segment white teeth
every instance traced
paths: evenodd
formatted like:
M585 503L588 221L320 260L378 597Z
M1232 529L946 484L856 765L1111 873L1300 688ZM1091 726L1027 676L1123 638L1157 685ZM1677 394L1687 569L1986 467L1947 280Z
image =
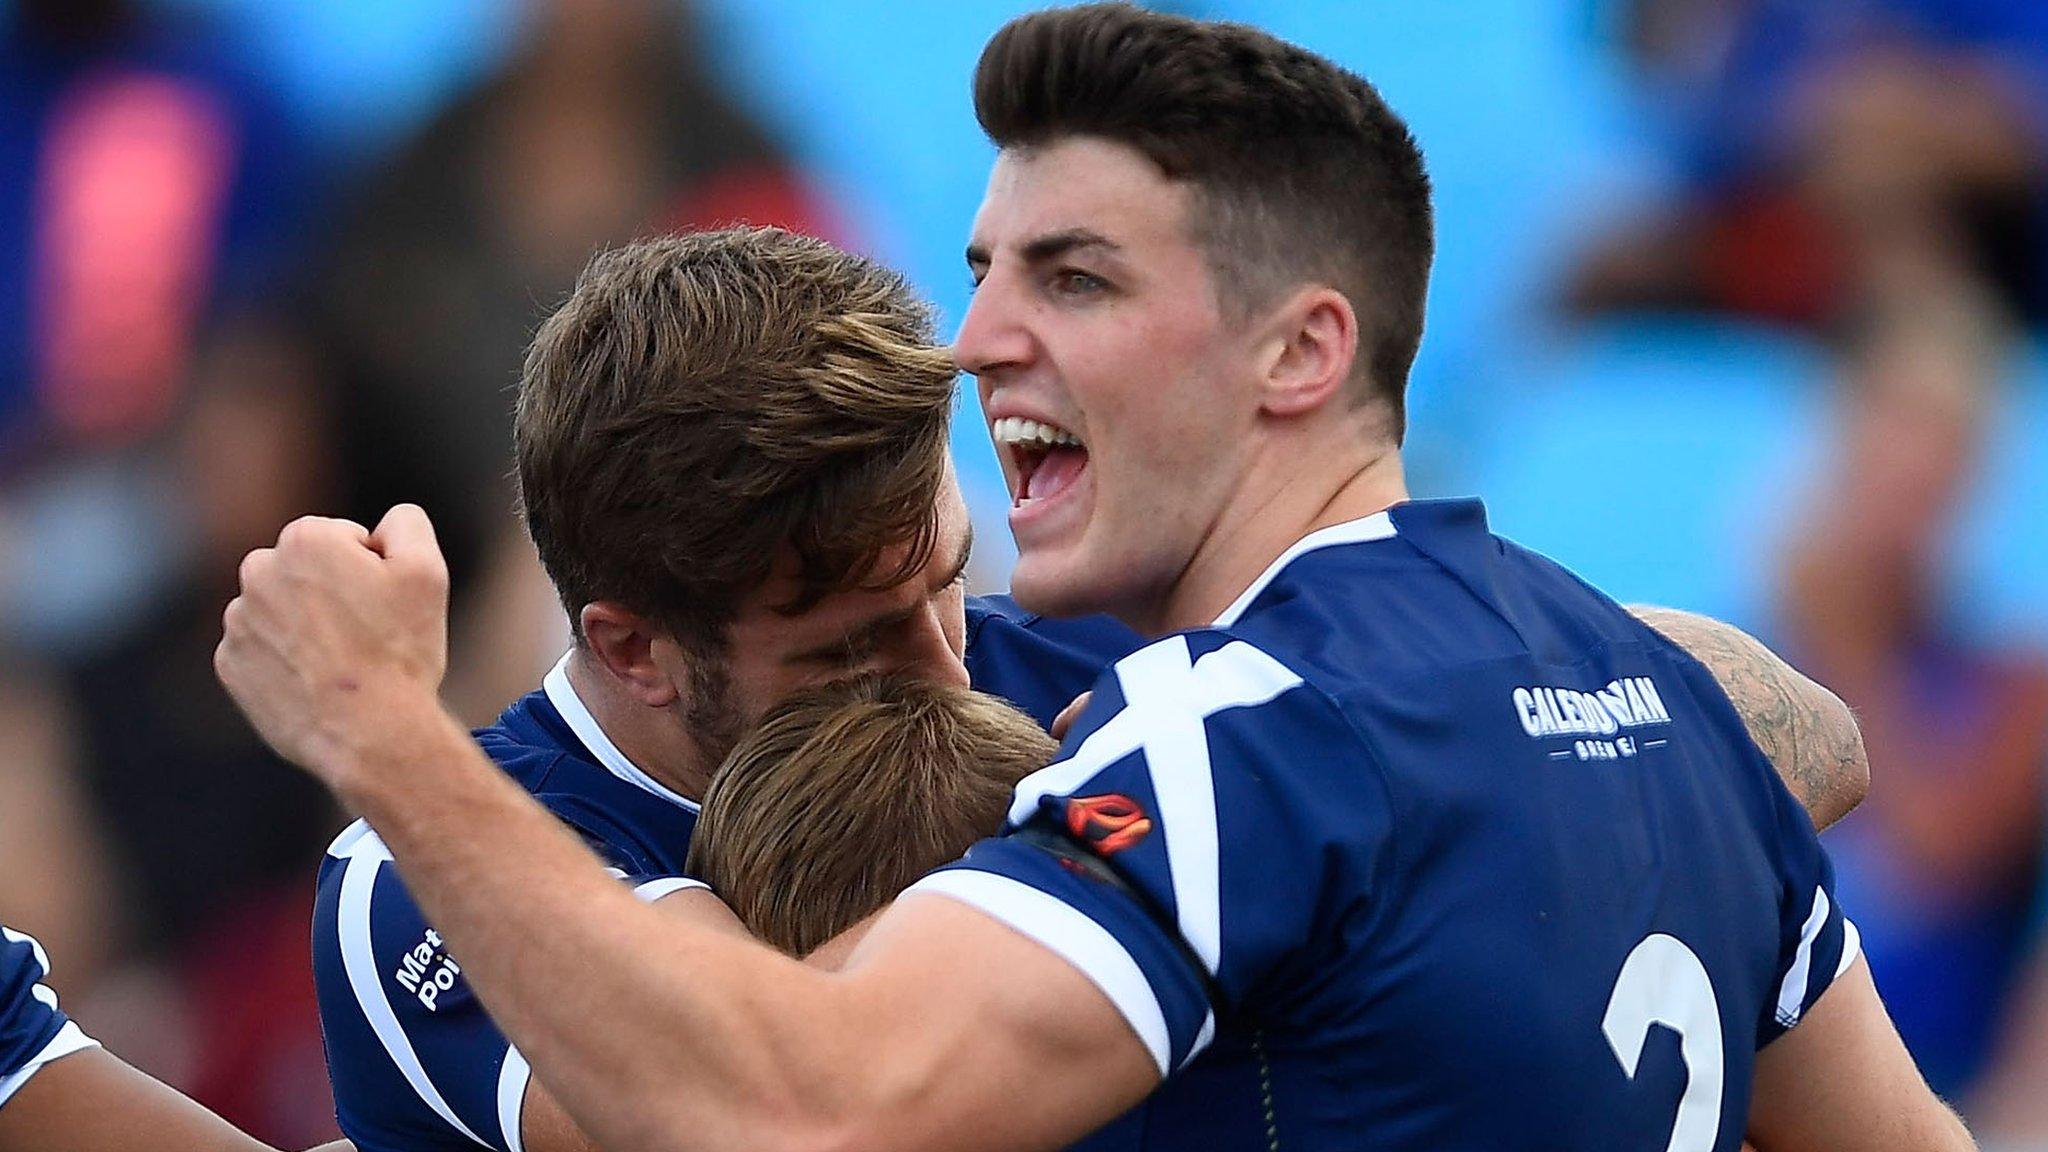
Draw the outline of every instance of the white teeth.
M1068 445L1080 447L1083 443L1071 433L1063 429L1021 417L1005 417L995 421L992 427L992 434L995 441L1002 444L1035 444L1047 446Z

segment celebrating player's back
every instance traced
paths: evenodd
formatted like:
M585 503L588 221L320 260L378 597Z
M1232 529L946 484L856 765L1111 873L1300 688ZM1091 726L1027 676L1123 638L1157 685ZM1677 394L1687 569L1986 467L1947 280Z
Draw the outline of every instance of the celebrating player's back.
M1028 833L990 841L914 890L950 893L1047 942L1109 989L1170 1080L1146 1105L1148 1147L1256 1147L1277 1131L1311 1147L1342 1147L1359 1132L1398 1147L1664 1148L1733 1149L1745 1128L1754 1051L1792 1025L1855 956L1853 932L1830 903L1828 870L1809 825L1702 667L1622 610L1551 563L1490 536L1476 503L1414 503L1309 536L1213 628L1161 641L1117 663L1055 766L1024 783L1011 815ZM1047 930L1047 893L1086 918ZM1105 930L1122 948L1083 949Z

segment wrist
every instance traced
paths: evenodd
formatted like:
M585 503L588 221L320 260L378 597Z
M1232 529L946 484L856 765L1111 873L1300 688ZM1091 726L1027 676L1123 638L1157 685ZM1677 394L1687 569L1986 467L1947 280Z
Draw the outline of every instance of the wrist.
M330 783L350 810L366 815L434 767L447 762L449 747L470 745L469 732L456 721L433 692L416 684L400 682L383 691L365 694L355 716L330 733L317 753L316 774Z

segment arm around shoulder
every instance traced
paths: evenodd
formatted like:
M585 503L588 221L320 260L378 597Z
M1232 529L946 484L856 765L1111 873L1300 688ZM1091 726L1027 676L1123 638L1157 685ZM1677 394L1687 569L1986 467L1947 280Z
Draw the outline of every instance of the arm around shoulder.
M1870 787L1869 761L1854 714L1835 694L1795 669L1763 644L1734 626L1691 612L1633 604L1627 610L1699 661L1715 678L1741 716L1753 740L1766 755L1819 830L1829 827L1861 802Z

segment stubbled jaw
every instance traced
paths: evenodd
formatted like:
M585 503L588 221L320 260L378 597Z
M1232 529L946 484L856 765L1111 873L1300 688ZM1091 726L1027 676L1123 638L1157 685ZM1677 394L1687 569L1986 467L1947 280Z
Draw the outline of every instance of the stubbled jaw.
M1027 418L1012 416L994 420L991 431L1012 482L1013 509L1021 510L1037 502L1053 500L1073 487L1085 471L1089 460L1087 448L1077 436L1062 428Z

